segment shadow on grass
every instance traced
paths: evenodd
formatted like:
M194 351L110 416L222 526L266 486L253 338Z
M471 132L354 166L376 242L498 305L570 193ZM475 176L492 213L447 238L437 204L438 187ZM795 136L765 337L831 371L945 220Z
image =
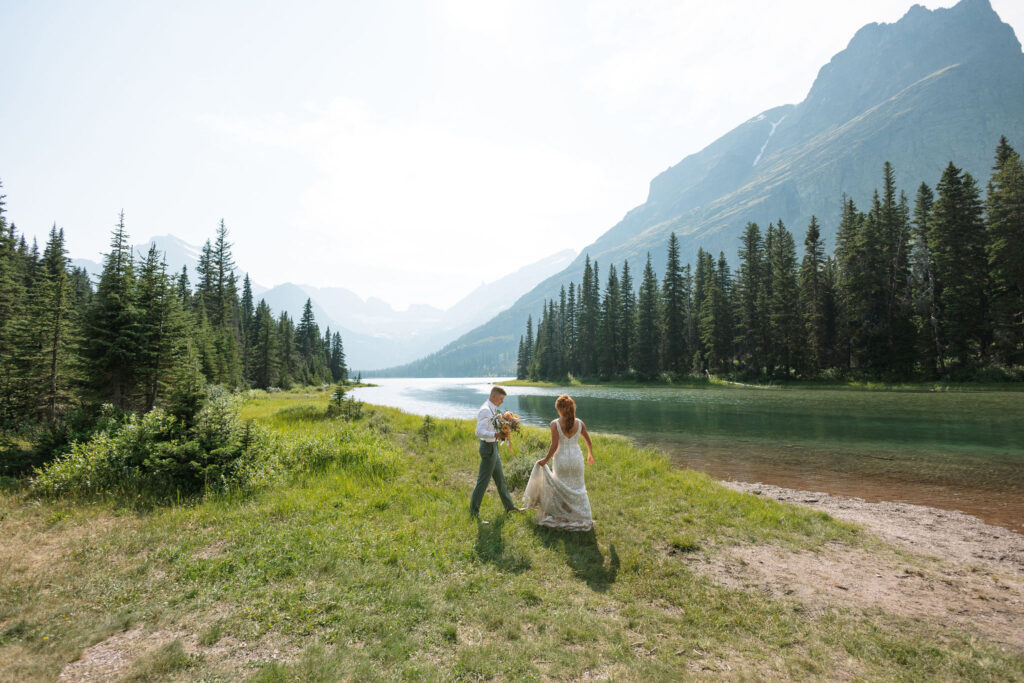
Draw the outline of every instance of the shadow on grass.
M486 524L478 522L477 527L478 534L475 551L478 557L486 563L492 564L502 571L517 574L527 570L532 566L528 558L506 552L502 531L506 519L503 515Z
M568 563L577 577L585 581L592 590L604 592L616 581L620 563L614 544L609 545L607 562L599 546L595 529L585 532L560 530L536 525L532 529L546 548L556 550L561 549L566 555Z

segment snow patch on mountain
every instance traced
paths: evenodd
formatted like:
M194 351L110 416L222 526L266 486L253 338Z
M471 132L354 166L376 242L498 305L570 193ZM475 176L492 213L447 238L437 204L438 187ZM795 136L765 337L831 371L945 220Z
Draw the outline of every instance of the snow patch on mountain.
M771 129L767 137L758 154L753 162L752 166L756 166L761 158L770 140L774 134L777 127L786 117L784 114L779 120L771 124Z

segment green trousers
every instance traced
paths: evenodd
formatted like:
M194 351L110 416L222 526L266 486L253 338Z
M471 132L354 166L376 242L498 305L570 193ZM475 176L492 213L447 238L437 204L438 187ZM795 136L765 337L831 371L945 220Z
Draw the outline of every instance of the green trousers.
M508 491L499 454L498 442L489 443L481 440L479 448L480 464L477 482L471 496L470 511L472 515L479 515L480 506L485 492L492 477L496 485L499 496L506 510L514 509L515 505Z

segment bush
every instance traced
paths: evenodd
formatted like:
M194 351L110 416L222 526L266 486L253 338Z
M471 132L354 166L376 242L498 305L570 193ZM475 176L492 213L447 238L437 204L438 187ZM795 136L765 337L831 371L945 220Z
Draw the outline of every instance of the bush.
M331 402L328 404L326 413L329 418L339 417L349 420L355 420L361 418L363 406L361 402L357 401L350 397L346 397L346 390L345 381L338 382L333 393Z
M438 426L436 422L430 415L427 415L418 429L417 434L420 441L424 444L429 444L430 438Z
M87 441L75 443L70 452L37 472L32 484L35 490L46 495L98 495L139 491L164 496L193 493L207 488L221 490L245 485L267 479L276 462L268 457L268 436L263 430L239 419L235 400L223 390L214 389L195 419L195 424L189 427L162 409L156 409L144 415L132 415L116 430L98 433Z
M88 440L98 433L109 433L117 429L126 416L108 403L98 408L76 408L62 415L53 424L36 424L23 430L14 443L5 444L0 455L0 475L17 476L26 474L70 452L73 443Z
M510 491L520 491L525 489L534 465L537 460L543 457L543 455L531 454L523 454L507 458L507 462L503 462L503 470L508 487Z

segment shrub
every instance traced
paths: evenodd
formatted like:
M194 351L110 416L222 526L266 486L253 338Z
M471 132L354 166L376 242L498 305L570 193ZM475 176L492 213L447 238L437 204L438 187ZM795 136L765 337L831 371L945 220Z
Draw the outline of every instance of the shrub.
M221 490L263 481L272 475L278 461L269 456L268 435L262 429L240 421L235 400L224 391L214 389L190 427L160 408L143 415L132 415L116 430L98 433L87 441L75 443L70 452L36 473L33 483L34 490L47 495L96 495L142 491L160 496L192 493L208 488Z
M510 491L519 491L525 489L535 462L543 456L535 454L531 455L523 453L522 454L508 458L508 461L503 463L503 470L508 487Z
M428 444L432 435L436 429L437 425L436 421L429 415L427 415L418 429L417 434L420 441L425 444Z
M331 418L338 417L349 420L355 420L360 418L362 414L363 404L350 397L346 397L345 381L337 382L330 402L327 407L327 417Z
M96 408L75 408L62 415L53 424L35 424L21 432L14 443L4 444L0 456L0 475L24 475L70 452L73 443L88 440L96 434L113 432L124 421L125 415L109 404Z

